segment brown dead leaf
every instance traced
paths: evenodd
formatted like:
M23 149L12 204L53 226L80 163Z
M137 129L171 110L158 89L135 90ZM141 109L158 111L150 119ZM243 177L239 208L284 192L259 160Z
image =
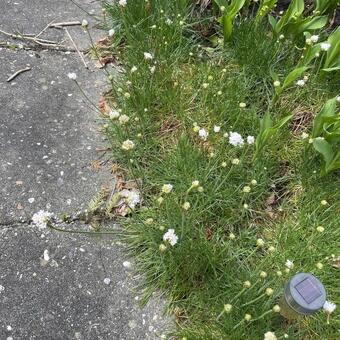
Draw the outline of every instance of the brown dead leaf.
M16 207L17 210L23 210L24 208L19 202Z
M160 133L163 135L169 133L170 133L176 130L181 126L181 122L173 118L171 118L164 121L163 121L162 125L160 129Z
M207 240L211 240L213 236L213 230L211 228L207 227L205 230L205 235Z
M17 186L19 186L23 185L23 181L19 180L17 180L16 183Z
M299 106L294 110L293 115L294 113L293 118L290 124L290 128L292 129L294 135L298 136L309 127L313 119L313 112L309 109L308 108Z
M332 259L332 267L339 269L340 267L340 257L339 257Z
M96 42L97 47L106 47L111 45L111 39L110 41L109 37L105 37L100 39Z
M108 116L110 111L111 111L111 109L105 97L104 96L100 96L98 103L98 106L100 110L104 115Z
M99 160L93 160L92 162L91 160L90 166L92 170L97 172L101 170L102 166L101 165L101 161Z
M95 67L101 69L105 67L108 63L113 63L115 62L115 58L111 55L108 56L102 57L100 57L95 63Z
M128 181L123 184L123 188L126 189L138 189L138 185L137 181L130 180L132 181Z
M265 203L267 208L270 207L276 203L276 200L275 193L273 193L267 198Z
M120 191L124 189L124 185L125 181L124 176L121 174L116 174L115 179L115 187L116 191L120 192Z

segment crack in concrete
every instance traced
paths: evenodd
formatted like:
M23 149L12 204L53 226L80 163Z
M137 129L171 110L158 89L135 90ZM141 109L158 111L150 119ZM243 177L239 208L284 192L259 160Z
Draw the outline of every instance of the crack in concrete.
M5 228L9 228L18 227L26 224L30 224L31 222L31 220L19 220L17 221L12 221L4 222L0 222L0 229L1 227Z
M46 51L53 52L68 52L77 53L77 51L75 48L64 46L66 47L54 46L56 47L51 46L47 47L48 46L27 45L12 43L8 41L4 43L0 43L0 47L3 48L9 49L14 51L19 50L29 51L40 52ZM79 49L79 51L83 53L87 53L90 49Z

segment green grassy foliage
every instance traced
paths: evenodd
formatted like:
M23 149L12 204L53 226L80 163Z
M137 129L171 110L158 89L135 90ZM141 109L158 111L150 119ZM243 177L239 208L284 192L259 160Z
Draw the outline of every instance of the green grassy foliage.
M338 335L339 314L335 310L327 325L327 314L321 311L310 317L288 322L271 309L279 302L285 282L297 272L313 272L325 284L330 301L338 300L339 269L335 268L339 236L338 171L320 177L321 159L307 139L301 138L302 133L311 133L313 117L328 99L336 96L339 88L334 74L324 75L318 72L318 61L300 76L309 76L304 87L298 87L294 81L276 100L270 68L282 82L298 63L302 52L290 40L278 41L268 33L269 28L250 19L239 20L230 42L226 46L213 48L197 33L200 17L182 1L130 0L125 7L115 4L106 6L116 32L114 51L122 61L125 72L112 81L111 103L130 119L125 125L117 119L105 119L107 135L112 144L113 157L123 167L127 177L140 179L143 198L142 206L120 221L123 226L123 238L131 255L136 257L136 269L146 277L142 289L146 298L156 291L163 291L169 302L169 309L177 318L178 328L172 333L183 339L262 339L265 332L273 331L279 339L288 334L290 339L335 339ZM247 136L257 137L260 132L260 121L267 112L275 123L292 114L292 119L269 136L260 152L254 157L256 144L247 144ZM162 239L167 229L174 229L179 241L173 247ZM230 132L237 132L243 136L244 146L230 145ZM122 149L122 142L132 140L135 146L128 151ZM169 183L174 187L170 193L162 193L162 186ZM295 263L290 271L284 265L288 259ZM233 305L230 313L223 312L225 303ZM207 138L201 138L198 132L203 129L208 133ZM153 59L145 60L144 52L151 53ZM251 288L244 288L244 281L251 281ZM266 288L273 288L273 295L266 295ZM245 314L251 314L251 321L244 320Z

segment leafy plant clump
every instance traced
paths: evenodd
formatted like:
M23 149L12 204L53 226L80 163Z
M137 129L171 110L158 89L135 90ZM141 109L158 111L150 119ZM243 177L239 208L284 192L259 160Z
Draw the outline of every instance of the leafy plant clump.
M146 277L142 287L146 300L155 291L163 292L169 301L167 310L175 315L178 327L171 334L183 339L335 339L337 335L337 312L321 311L311 316L288 322L280 315L280 302L285 284L296 272L311 272L324 283L330 302L338 299L339 262L336 241L339 237L338 173L339 122L336 48L330 31L304 31L308 16L298 1L298 16L290 6L285 14L270 23L263 19L272 13L276 1L263 1L249 11L250 1L216 1L208 7L196 5L196 1L129 0L106 4L105 9L111 19L112 52L122 62L123 72L109 76L113 89L107 96L103 117L106 134L112 145L113 157L119 166L122 178L133 180L134 195L124 186L124 217L117 218L123 227L122 236L130 253L136 260L136 269ZM212 37L202 36L198 28L210 23ZM328 14L329 8L316 1L320 14L313 14L312 18ZM299 37L289 37L296 24L302 32ZM211 44L214 36L219 43Z

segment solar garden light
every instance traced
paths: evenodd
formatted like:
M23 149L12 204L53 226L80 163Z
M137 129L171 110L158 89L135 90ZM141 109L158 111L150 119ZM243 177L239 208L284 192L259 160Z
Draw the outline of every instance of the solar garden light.
M280 312L282 316L288 319L295 319L302 316L306 316L316 312L322 308L326 300L326 292L322 283L313 275L309 273L298 273L292 277L285 287L284 294L279 303L281 308Z

